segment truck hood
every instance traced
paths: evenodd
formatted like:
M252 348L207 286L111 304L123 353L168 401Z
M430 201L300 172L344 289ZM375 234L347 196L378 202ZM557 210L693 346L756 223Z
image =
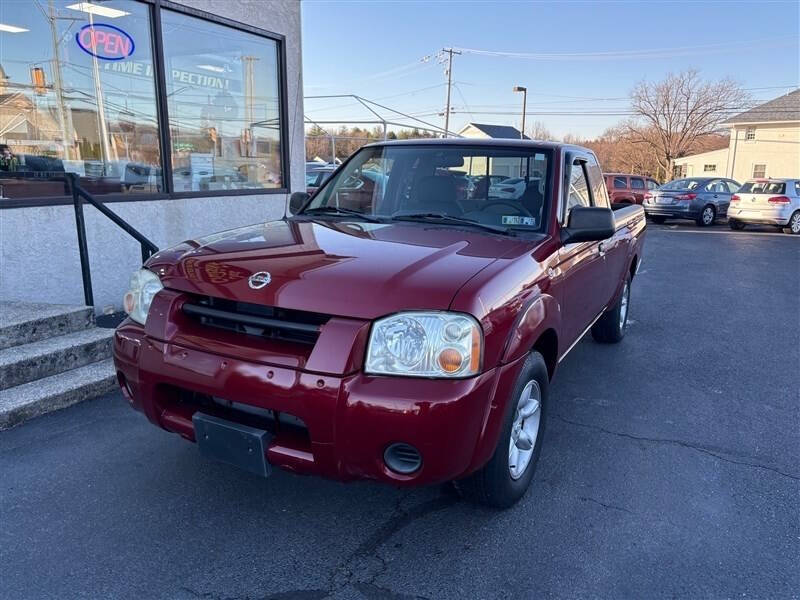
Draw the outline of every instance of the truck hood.
M146 266L158 274L166 288L251 303L355 318L372 319L401 310L418 309L447 309L457 291L475 274L499 258L530 252L541 238L517 238L432 224L299 221L270 222L227 231L184 243L155 254ZM268 272L269 283L258 289L251 287L249 280L252 274Z

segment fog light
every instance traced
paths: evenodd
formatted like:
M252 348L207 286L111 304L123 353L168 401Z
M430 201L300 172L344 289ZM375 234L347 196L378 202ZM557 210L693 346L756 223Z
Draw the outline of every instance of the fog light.
M400 474L410 474L416 471L420 468L422 461L419 451L411 445L403 443L396 443L389 446L384 453L384 461L388 468L393 471Z

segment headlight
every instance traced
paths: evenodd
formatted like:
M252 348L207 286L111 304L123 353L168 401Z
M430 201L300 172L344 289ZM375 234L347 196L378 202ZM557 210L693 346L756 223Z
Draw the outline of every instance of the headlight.
M134 272L131 277L129 288L124 297L123 305L125 312L129 315L131 319L144 325L146 321L147 315L151 304L154 297L163 287L157 275L146 269L141 269Z
M376 321L372 329L368 346L365 372L372 374L385 374L424 377L465 377L477 374L480 370L482 350L482 335L480 327L473 317L459 313L437 312L404 312Z

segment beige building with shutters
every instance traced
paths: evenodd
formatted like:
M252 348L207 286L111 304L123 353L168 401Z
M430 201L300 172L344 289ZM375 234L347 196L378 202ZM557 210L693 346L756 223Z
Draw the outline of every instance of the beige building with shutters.
M751 178L770 177L800 177L800 89L787 94L732 117L724 123L730 128L731 134L728 148L688 156L675 160L673 171L676 177L701 176L714 176L729 177L741 183Z

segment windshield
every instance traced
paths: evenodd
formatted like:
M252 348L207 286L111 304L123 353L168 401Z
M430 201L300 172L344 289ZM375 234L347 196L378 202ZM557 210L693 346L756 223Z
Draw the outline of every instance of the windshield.
M448 145L388 145L363 148L320 190L303 212L317 216L328 215L334 218L363 216L381 220L404 219L428 220L446 226L469 226L470 222L493 230L506 231L510 230L541 231L546 209L545 197L551 175L551 150L534 148L513 148Z
M666 191L674 191L691 190L695 189L704 183L707 180L699 179L679 179L662 185L659 189Z

